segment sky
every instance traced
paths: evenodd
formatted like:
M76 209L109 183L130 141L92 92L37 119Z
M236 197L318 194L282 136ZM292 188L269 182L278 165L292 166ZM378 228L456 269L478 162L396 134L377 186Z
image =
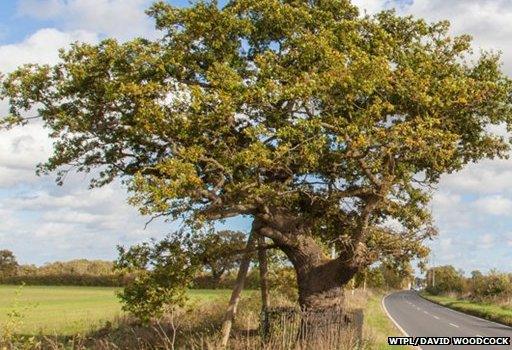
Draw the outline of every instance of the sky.
M88 190L88 175L70 175L62 188L55 185L53 176L35 176L35 164L46 160L52 148L45 129L36 124L5 132L0 130L0 249L11 249L22 263L42 264L51 261L77 258L100 259L115 259L117 244L128 245L153 237L159 238L179 227L178 223L157 221L144 228L148 218L141 217L136 210L128 205L126 191L118 182L100 189ZM512 160L488 160L469 165L462 172L443 176L433 198L431 206L439 232L437 239L429 244L435 252L433 264L451 264L467 272L477 269L485 271L493 268L512 272ZM143 13L150 4L151 0L1 0L0 5L0 72L6 73L23 63L57 63L57 50L77 40L94 43L106 37L115 37L122 41L138 36L153 38L157 36L152 20ZM502 52L504 72L512 74L512 0L353 0L363 11L372 14L383 9L394 8L401 14L421 16L430 21L446 19L451 21L453 34L467 33L473 36L476 53L481 49ZM249 230L249 220L235 219L218 226L244 230ZM188 2L171 0L172 5L186 6ZM6 113L5 101L0 101L0 114ZM498 127L495 132L504 132Z

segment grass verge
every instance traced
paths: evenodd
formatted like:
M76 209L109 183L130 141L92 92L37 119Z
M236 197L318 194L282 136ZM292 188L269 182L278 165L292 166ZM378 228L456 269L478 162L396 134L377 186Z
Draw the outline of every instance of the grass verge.
M371 343L371 349L380 350L386 350L390 349L397 350L410 349L409 347L399 346L391 346L387 344L387 336L402 336L401 332L395 327L384 311L381 303L384 293L373 293L368 300L365 311L365 316L364 327L365 337L370 339Z
M436 296L423 292L419 294L426 299L438 304L461 312L479 317L506 325L512 326L512 309L508 307L498 305L490 303L477 302L463 299L458 299L454 297L444 296Z

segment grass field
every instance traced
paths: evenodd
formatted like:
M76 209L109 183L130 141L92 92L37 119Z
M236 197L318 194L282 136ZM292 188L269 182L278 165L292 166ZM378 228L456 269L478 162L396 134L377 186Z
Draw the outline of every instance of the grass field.
M14 310L21 314L19 331L23 334L68 335L83 333L99 327L106 322L113 320L122 313L120 303L115 294L116 289L99 287L69 287L27 286L21 287L0 285L0 326L9 320L8 313ZM229 291L223 290L191 290L190 295L191 301L200 301L216 299L220 297L227 298Z
M58 336L84 334L100 327L108 321L113 321L122 314L121 305L115 294L116 288L86 287L71 287L27 286L21 287L0 285L0 328L10 320L8 313L15 310L21 314L20 319L21 323L16 332L27 335L40 334ZM356 298L354 307L364 308L364 336L373 344L369 348L379 350L392 349L387 344L387 336L400 335L399 331L393 326L381 307L382 293L359 293L351 298ZM191 303L201 303L205 301L220 300L227 301L230 290L190 290L189 295ZM402 347L393 347L393 349L406 349Z
M427 299L444 306L469 314L504 324L512 325L512 308L489 303L483 303L466 300L460 300L454 297L442 296L436 296L425 293L420 294Z

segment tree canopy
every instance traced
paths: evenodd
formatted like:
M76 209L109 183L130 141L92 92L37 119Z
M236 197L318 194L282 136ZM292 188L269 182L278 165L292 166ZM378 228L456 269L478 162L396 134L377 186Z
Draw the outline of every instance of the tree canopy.
M13 252L9 250L0 250L0 278L3 278L15 275L19 265Z
M212 281L215 288L225 273L230 271L237 266L240 261L241 252L243 252L245 247L245 234L239 231L223 230L216 232L212 228L202 233L196 232L193 238L193 244L192 249L194 253L198 255L203 267L211 273Z
M160 0L148 9L163 37L153 41L140 38L122 44L111 38L96 45L77 43L62 51L58 65L24 65L3 79L0 96L10 100L10 115L4 119L5 125L24 124L32 117L41 118L54 140L54 154L38 170L43 173L59 171L58 182L71 170L86 172L99 169L90 186L102 186L120 177L130 188L132 204L138 206L143 214L185 219L194 224L241 215L255 219L257 233L269 238L287 255L297 272L301 305L311 307L321 304L360 269L383 257L402 260L427 254L421 242L435 233L427 206L432 188L443 174L459 170L469 162L505 155L509 147L507 140L490 132L488 126L511 122L510 80L500 72L499 56L487 52L473 58L469 36L450 37L448 22L432 23L386 11L373 16L364 16L347 0L234 0L221 7L214 1L201 1L186 8L176 8ZM326 247L335 244L337 255L334 259L327 258ZM36 116L25 114L36 108Z

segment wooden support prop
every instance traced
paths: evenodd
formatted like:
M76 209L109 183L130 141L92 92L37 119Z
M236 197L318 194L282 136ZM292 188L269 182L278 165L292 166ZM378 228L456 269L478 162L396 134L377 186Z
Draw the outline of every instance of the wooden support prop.
M260 280L261 298L262 332L264 342L268 338L269 326L267 318L267 314L269 306L269 298L268 275L268 270L267 251L265 248L265 237L258 234L258 256L259 264Z
M254 247L255 225L254 223L246 245L246 251L243 255L235 283L224 319L222 326L220 347L224 348L227 346L232 326L233 321L237 311L237 307L240 299L240 295L243 289L247 273L250 265L251 257L251 252Z

